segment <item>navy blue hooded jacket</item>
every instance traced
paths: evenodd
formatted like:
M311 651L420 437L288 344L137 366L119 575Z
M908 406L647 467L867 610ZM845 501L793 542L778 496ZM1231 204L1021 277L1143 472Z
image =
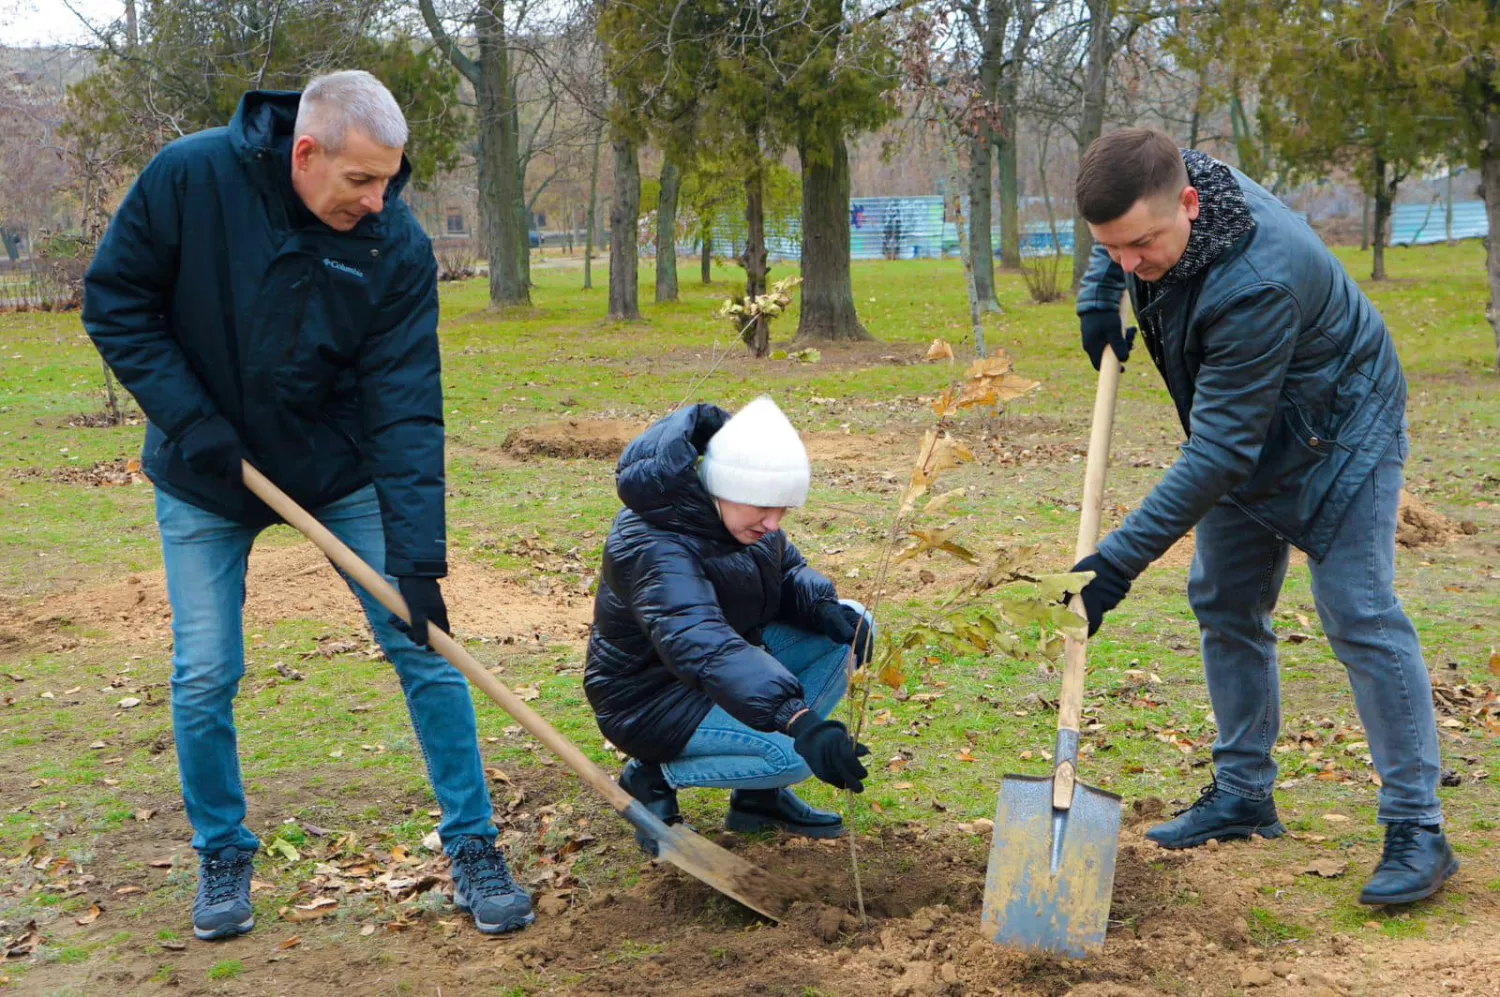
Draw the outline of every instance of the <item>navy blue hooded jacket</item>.
M799 680L759 645L763 629L774 620L820 632L819 608L838 599L833 584L811 568L781 530L766 535L753 545L743 545L728 532L698 475L698 462L710 439L729 418L725 410L702 404L679 410L656 423L626 448L617 467L617 490L626 507L616 518L605 546L585 675L585 691L603 733L616 747L641 760L657 763L675 758L715 704L755 731L783 731L794 715L806 708Z
M429 240L399 197L411 171L406 161L388 188L384 208L341 234L308 213L292 189L287 155L300 97L299 93L247 92L229 126L196 133L169 144L145 168L116 213L85 278L84 324L102 356L148 417L142 467L158 489L206 510L252 526L274 523L276 516L244 487L189 470L179 452L179 440L194 426L218 413L236 428L249 460L304 507L317 508L374 482L385 523L388 574L440 577L446 574L442 400L437 334L436 266Z

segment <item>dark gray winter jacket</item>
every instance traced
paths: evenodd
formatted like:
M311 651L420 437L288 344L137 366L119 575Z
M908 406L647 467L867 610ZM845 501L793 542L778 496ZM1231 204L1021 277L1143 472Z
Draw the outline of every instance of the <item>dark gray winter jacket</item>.
M1150 285L1125 274L1098 245L1079 293L1077 312L1116 311L1122 291L1128 291L1147 347L1162 374L1188 436L1178 460L1136 510L1100 544L1099 553L1124 570L1138 574L1188 531L1224 497L1316 560L1326 555L1350 503L1404 422L1407 387L1396 351L1383 319L1315 233L1268 192L1236 170L1231 173L1254 224L1188 280Z

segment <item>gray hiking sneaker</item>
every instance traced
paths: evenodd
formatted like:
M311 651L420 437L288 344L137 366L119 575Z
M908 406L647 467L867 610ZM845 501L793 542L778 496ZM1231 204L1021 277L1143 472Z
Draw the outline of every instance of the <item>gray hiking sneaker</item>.
M493 842L479 836L466 836L459 839L450 854L455 891L454 902L460 909L471 914L479 931L486 934L500 934L520 930L533 922L535 918L529 893L514 881L502 851L495 847Z
M199 885L193 911L194 934L200 940L206 941L246 934L254 928L254 920L250 896L253 852L230 847L214 854L201 856Z

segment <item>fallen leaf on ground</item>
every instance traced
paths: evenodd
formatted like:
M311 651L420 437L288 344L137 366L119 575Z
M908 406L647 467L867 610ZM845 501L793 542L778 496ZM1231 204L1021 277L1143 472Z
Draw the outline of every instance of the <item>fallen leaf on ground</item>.
M374 924L365 924L360 931L360 935L367 937L373 934L376 929Z
M103 912L103 908L98 904L94 902L86 912L75 919L75 923L79 925L87 925L92 923L98 919Z
M134 697L125 697L120 700L118 704L121 708L128 709L136 707L141 704L141 699Z
M945 339L937 338L932 342L923 359L930 362L945 360L953 361L956 357L951 345Z
M299 935L293 935L280 942L277 946L277 950L284 951L299 946L302 940Z
M187 946L184 942L178 941L163 941L159 943L163 949L169 951L178 952L185 951Z
M1346 822L1350 819L1347 816L1335 813L1326 813L1322 815L1322 819L1326 821L1335 823Z
M127 885L119 888L115 891L116 895L121 896L140 894L147 892L143 887L136 885Z
M173 860L169 859L161 859L157 860L154 860L148 863L148 866L152 868L165 869L172 868L174 864Z
M1489 669L1495 675L1500 676L1500 652L1492 648L1489 659Z
M435 853L441 851L442 847L441 839L437 831L432 831L424 836L421 843L423 848Z
M134 819L141 822L149 821L155 815L156 811L150 808L145 808L134 812Z
M539 698L541 694L537 688L530 686L519 686L514 689L515 696L524 702L530 702Z
M337 900L331 897L318 897L307 903L298 904L294 905L296 909L303 910L315 910L337 905Z

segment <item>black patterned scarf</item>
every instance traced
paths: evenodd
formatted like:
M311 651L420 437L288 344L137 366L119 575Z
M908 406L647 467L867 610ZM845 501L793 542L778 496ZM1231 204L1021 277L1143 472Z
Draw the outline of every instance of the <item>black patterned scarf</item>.
M1191 185L1197 189L1200 202L1199 218L1192 222L1190 236L1182 258L1161 278L1160 285L1171 285L1186 282L1197 275L1256 226L1248 205L1229 167L1200 151L1183 149L1182 154Z

